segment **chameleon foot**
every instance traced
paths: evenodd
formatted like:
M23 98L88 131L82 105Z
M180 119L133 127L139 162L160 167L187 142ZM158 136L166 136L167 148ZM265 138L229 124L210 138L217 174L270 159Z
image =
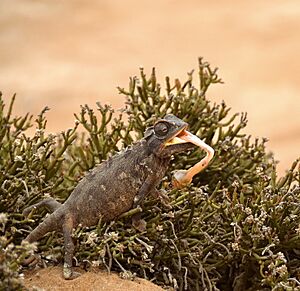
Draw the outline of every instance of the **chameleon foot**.
M134 227L136 229L141 232L147 231L146 230L146 221L142 219L141 220L141 215L142 214L139 213L135 214L132 218L132 224Z
M63 275L66 280L71 280L76 278L80 276L82 274L78 272L75 272L73 271L71 266L65 263L63 267Z
M172 207L170 203L170 199L168 195L167 196L167 191L163 189L160 190L156 192L158 192L158 198L159 198L161 203L168 209L172 209Z

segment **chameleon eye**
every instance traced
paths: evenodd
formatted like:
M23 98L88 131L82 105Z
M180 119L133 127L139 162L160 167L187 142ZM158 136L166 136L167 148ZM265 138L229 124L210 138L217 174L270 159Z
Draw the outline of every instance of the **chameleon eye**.
M154 125L154 131L157 136L164 136L168 133L169 129L168 125L166 124L168 123L163 122L159 122Z

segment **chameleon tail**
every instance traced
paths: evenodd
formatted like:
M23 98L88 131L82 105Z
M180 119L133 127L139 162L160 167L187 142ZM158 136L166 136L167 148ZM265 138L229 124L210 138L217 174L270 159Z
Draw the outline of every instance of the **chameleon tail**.
M35 204L28 207L23 210L23 214L24 216L28 216L30 213L31 212L36 210L37 209L44 207L49 211L47 212L51 212L51 213L57 210L62 204L58 202L54 199L50 197L50 198L45 199Z

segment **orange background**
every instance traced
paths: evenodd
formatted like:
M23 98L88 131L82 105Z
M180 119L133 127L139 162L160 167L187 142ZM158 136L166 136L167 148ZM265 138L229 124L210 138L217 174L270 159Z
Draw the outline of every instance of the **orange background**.
M214 66L218 66L225 84L216 86L208 94L208 98L214 102L219 102L224 99L234 112L247 111L249 120L246 132L256 136L269 138L268 148L274 152L276 159L280 160L279 170L282 174L299 155L300 141L300 4L299 0L249 1L185 1L169 0L153 1L129 0L125 1L109 0L74 0L70 1L52 0L0 0L0 88L7 101L15 91L18 95L15 113L22 114L29 112L36 114L47 104L51 109L48 115L48 129L53 132L60 131L72 126L74 122L73 112L78 112L80 104L94 105L96 101L109 102L116 108L122 107L124 100L117 92L116 86L126 87L130 76L138 74L138 67L143 66L148 73L154 65L162 84L166 74L173 79L177 77L184 79L187 71L197 67L197 57L202 56Z

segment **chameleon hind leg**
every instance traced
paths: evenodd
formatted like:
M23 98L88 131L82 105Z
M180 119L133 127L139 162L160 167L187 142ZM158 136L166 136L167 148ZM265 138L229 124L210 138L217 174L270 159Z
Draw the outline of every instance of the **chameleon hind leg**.
M53 198L48 198L28 207L23 210L23 214L24 216L28 216L30 213L32 211L43 207L47 209L49 213L50 211L51 213L58 209L62 204L58 202Z
M31 212L36 210L40 208L45 208L50 212L52 213L56 211L62 204L58 202L54 199L52 198L48 198L28 207L23 210L23 214L24 216L28 216ZM24 239L30 242L33 242L37 240L44 234L46 233L44 229L43 228L47 229L48 224L44 222L41 226L38 227L34 230ZM24 260L22 263L25 266L33 266L40 262L41 260L40 256L36 254L34 254ZM38 233L42 233L42 235L41 235ZM49 230L50 232L50 227Z
M74 248L75 250L74 244L72 238L72 234L74 223L72 218L70 215L66 215L66 216L64 220L62 228L64 240L64 246L65 250L64 258L63 275L65 279L73 279L77 277L82 274L73 271L72 268L72 261L74 253Z

